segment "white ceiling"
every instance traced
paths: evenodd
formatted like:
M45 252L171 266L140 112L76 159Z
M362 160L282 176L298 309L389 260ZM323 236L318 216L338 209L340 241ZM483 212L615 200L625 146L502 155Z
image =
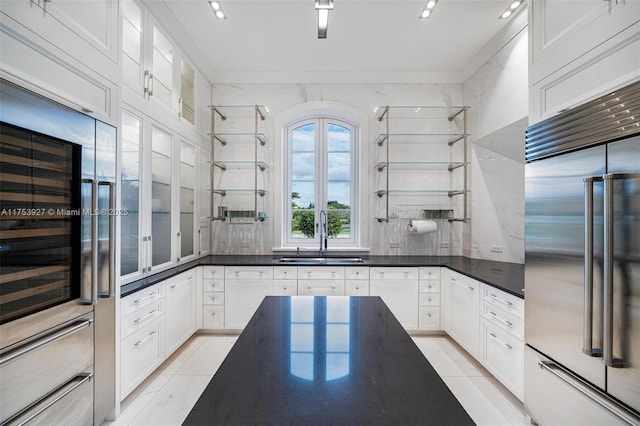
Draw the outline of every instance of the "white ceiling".
M188 55L211 82L440 82L461 82L480 53L508 22L497 18L508 5L509 0L440 0L431 19L417 19L427 0L334 0L335 8L330 13L327 39L317 39L317 18L313 0L220 0L229 19L222 21L216 20L207 0L145 0L154 15L186 51Z

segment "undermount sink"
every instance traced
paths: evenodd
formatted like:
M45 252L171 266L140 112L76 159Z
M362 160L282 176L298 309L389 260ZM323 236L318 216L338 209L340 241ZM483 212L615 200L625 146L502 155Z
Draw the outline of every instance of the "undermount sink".
M360 257L281 257L278 261L278 263L289 264L314 265L340 265L359 264L364 263L364 259Z

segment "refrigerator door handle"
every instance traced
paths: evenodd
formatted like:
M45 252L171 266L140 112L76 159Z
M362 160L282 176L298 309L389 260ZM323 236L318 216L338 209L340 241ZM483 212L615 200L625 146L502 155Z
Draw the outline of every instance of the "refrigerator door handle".
M627 424L634 426L638 424L638 419L629 413L623 411L621 407L587 383L583 381L552 361L540 361L538 364L540 368L549 372L606 410Z
M614 341L614 290L613 286L614 282L614 198L614 180L635 179L640 178L640 173L614 173L603 175L604 191L603 195L604 199L604 238L603 255L604 265L603 269L604 273L603 282L603 301L604 305L603 314L603 363L609 367L618 368L622 368L627 365L624 359L615 359L613 351Z
M598 348L593 348L593 305L594 301L593 292L594 288L593 275L594 251L594 206L593 202L594 194L594 182L598 181L602 181L602 177L586 177L584 181L585 194L584 199L585 203L584 214L585 233L584 248L584 292L583 345L582 352L590 356L597 357L602 355L602 350Z
M108 214L109 223L108 224L109 249L108 250L109 256L108 261L109 267L108 290L99 292L99 297L104 298L114 297L115 293L115 237L116 239L115 230L115 192L114 194L115 183L107 181L100 181L97 186L107 186L109 190L108 203L108 212L100 212L103 214Z

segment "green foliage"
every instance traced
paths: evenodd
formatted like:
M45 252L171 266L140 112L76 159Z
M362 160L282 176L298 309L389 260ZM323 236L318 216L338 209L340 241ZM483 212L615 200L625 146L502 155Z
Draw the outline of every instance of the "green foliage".
M313 238L315 234L315 219L313 211L294 211L293 216L293 226L296 226L307 238ZM329 212L327 216L328 224L328 237L335 237L342 231L342 222L338 214L331 212Z

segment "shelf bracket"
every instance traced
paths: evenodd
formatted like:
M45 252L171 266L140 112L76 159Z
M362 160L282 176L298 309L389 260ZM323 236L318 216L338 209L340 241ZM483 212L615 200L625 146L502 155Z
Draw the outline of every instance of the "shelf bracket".
M464 139L465 137L465 135L461 135L456 138L450 140L449 139L448 146L452 146L457 142Z
M227 167L224 163L216 162L215 161L214 166L215 166L219 168L224 171L228 170L227 169Z
M465 111L466 111L467 107L463 107L458 111L448 117L448 121L453 121L457 116Z
M213 113L217 113L222 120L225 121L226 121L227 117L217 108L215 107L217 106L212 106L213 112Z
M388 138L388 134L381 134L376 138L375 142L376 142L378 146L382 146L384 143Z
M214 139L218 140L222 146L226 146L227 145L227 141L225 139L218 135L214 134Z
M380 162L375 166L378 171L381 172L388 166L388 163L386 162Z

